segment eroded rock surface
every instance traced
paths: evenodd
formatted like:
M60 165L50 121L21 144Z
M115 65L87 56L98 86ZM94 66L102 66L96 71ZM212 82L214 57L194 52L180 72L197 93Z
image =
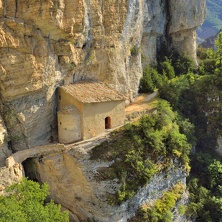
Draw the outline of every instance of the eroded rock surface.
M47 156L33 160L29 166L27 173L42 182L46 182L49 184L51 193L50 197L58 203L62 204L62 206L70 211L72 216L72 220L73 222L93 220L103 222L125 222L134 215L138 208L143 205L149 204L162 197L163 193L173 187L176 183L180 182L186 189L186 177L187 175L177 162L172 162L172 166L167 171L156 174L147 185L139 189L135 196L120 205L110 205L108 199L108 195L113 194L119 189L120 183L117 179L101 181L97 179L99 170L109 167L114 162L105 162L98 160L90 160L90 151L100 140L90 143L83 143L70 148L67 152L51 154ZM177 212L174 216L175 220L173 221L184 221L184 217ZM185 192L180 203L184 205L187 201L188 197Z
M8 148L7 140L8 140L7 130L3 121L2 117L0 115L0 167L1 167L5 166L5 162L6 158L10 156L11 155L11 151Z
M155 62L157 49L161 49L162 42L166 42L169 48L175 48L188 54L195 59L195 29L203 22L205 11L205 0L173 0L169 1L155 0L108 0L104 1L92 0L51 0L47 1L29 0L0 0L0 92L3 105L3 117L11 138L14 150L20 150L44 144L56 139L56 90L58 86L82 79L97 79L108 83L131 100L137 95L139 81L142 75L142 69L147 64ZM8 112L12 118L7 118Z
M196 60L196 30L199 25L200 25L200 21L204 21L205 15L206 2L205 1L187 0L171 0L169 4L169 16L170 14L169 22L169 34L171 38L171 47L176 49L180 52L184 52L188 55L195 60Z

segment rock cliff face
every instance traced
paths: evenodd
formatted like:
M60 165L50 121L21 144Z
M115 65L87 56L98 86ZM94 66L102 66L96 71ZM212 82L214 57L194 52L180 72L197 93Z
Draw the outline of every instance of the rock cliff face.
M9 150L7 144L8 146L7 141L7 131L3 121L0 115L0 167L3 167L5 164L5 159L9 156L11 155L11 151Z
M172 162L172 167L165 171L155 175L146 186L139 189L135 196L120 205L110 205L108 202L108 195L116 192L120 186L120 182L118 179L106 180L102 181L97 179L99 171L110 166L113 162L105 162L100 160L94 161L90 160L90 151L95 145L102 142L98 140L91 143L81 144L65 150L61 153L55 153L30 160L27 160L23 165L25 166L26 172L29 178L36 179L41 182L47 182L50 187L50 197L56 202L61 204L64 208L69 210L71 216L70 221L78 222L83 221L114 222L125 222L132 217L140 206L152 203L163 196L163 193L170 189L177 183L181 183L186 190L186 177L187 175L177 162ZM187 219L180 215L175 208L173 221L182 222ZM188 197L185 191L179 203L183 206L188 201Z
M139 82L142 75L143 66L155 61L157 49L161 49L161 44L166 43L169 48L174 48L180 51L184 51L195 59L195 30L203 21L205 13L205 0L172 0L168 1L158 0L54 0L0 0L0 97L2 104L1 112L9 135L11 139L14 150L25 149L47 143L55 138L56 120L56 90L58 86L82 79L96 79L106 82L125 95L130 101L136 96Z

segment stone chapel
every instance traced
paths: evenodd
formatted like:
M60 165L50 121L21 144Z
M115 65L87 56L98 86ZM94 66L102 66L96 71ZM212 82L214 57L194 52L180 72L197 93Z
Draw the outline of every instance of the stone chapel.
M74 142L91 138L96 136L108 129L114 128L120 126L124 124L125 112L125 100L124 96L106 84L102 82L92 81L80 81L75 83L59 87L58 92L58 134L59 142L66 144Z

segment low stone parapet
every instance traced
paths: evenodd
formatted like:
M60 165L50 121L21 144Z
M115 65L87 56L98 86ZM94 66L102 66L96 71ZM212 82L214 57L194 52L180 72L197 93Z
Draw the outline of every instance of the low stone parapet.
M23 151L19 151L15 153L6 159L6 167L11 167L16 163L21 163L26 160L26 159L35 157L39 157L43 155L47 155L52 153L64 151L66 149L64 145L62 144L52 144L48 145L40 146L24 150Z

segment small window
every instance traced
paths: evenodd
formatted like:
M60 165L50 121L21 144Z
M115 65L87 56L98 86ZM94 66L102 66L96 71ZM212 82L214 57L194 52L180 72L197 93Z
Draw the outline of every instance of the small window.
M59 100L61 100L61 95L59 95Z
M62 125L61 121L60 124L61 125Z
M105 120L105 129L110 129L111 127L111 118L110 117L106 117Z

